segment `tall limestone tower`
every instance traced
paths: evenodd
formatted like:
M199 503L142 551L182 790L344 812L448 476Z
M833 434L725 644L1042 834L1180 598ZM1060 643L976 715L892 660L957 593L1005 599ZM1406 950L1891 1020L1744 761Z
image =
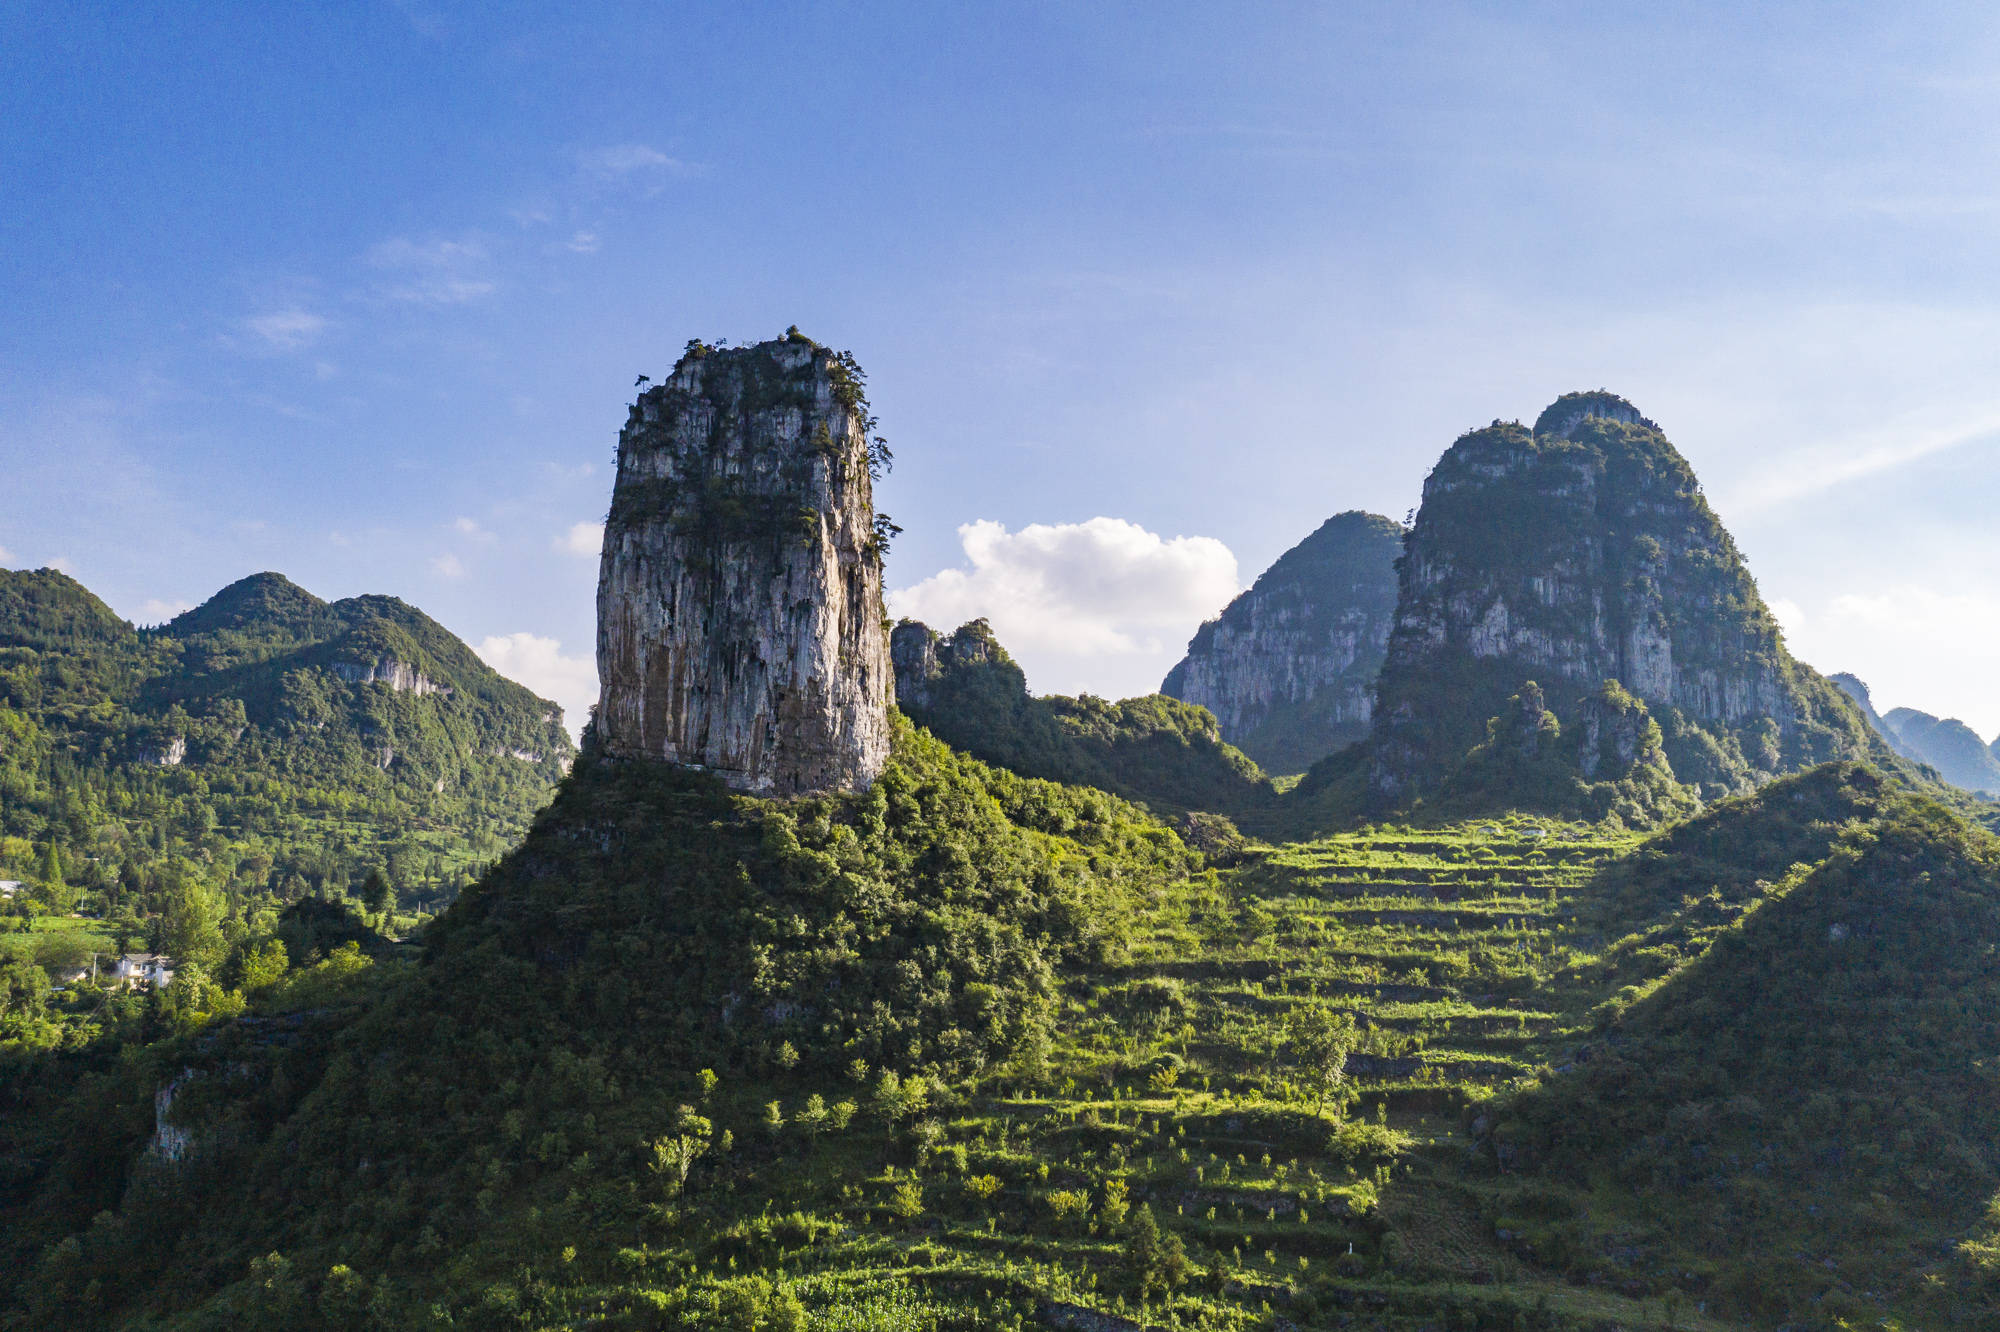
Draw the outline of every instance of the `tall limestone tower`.
M792 331L785 339L729 350L692 344L666 380L638 396L620 438L617 474L602 556L598 598L599 748L611 756L661 760L714 770L739 790L771 796L867 787L887 761L893 682L883 604L881 544L873 508L868 408L854 364Z

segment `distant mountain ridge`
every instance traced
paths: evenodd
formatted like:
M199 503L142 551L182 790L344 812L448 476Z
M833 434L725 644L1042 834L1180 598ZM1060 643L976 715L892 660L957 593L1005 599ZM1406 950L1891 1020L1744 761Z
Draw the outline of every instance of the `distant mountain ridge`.
M49 569L0 572L0 730L11 738L0 754L9 798L0 801L0 835L21 845L53 841L78 864L97 864L101 874L154 862L195 850L200 825L224 827L235 840L269 844L252 858L268 882L242 885L274 890L287 875L357 874L391 845L423 840L446 859L496 851L523 831L575 754L557 706L491 670L469 647L421 611L391 596L361 596L328 603L276 573L252 574L163 626L135 629L74 578ZM185 811L163 827L156 812L162 799ZM337 827L317 835L307 830L330 817Z
M1885 715L1876 713L1867 685L1849 673L1831 677L1853 700L1876 731L1903 756L1931 767L1946 781L1966 791L2000 797L2000 738L1989 745L1961 720L1941 718L1912 708L1895 708Z
M1376 681L1387 646L1397 595L1395 563L1402 549L1403 528L1391 519L1355 510L1335 515L1281 556L1218 616L1199 627L1182 659L1165 678L1160 693L1206 707L1215 715L1223 736L1271 772L1302 772L1318 760L1368 735Z

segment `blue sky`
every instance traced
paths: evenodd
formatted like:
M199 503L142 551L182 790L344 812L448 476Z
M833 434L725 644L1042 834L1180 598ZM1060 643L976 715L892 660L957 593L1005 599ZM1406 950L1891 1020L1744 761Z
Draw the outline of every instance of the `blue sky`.
M991 612L1042 690L1148 690L1201 618L1330 513L1357 507L1402 516L1436 457L1464 428L1533 414L1565 389L1606 386L1632 397L1688 454L1807 661L1867 678L1881 706L1916 705L2000 733L2000 571L1992 516L2000 499L2000 25L1985 6L1224 5L465 5L357 2L322 6L8 7L0 33L0 565L62 564L131 617L154 620L247 572L275 567L325 596L400 594L572 709L590 695L595 547L612 446L637 373L661 374L690 337L754 340L799 327L860 357L898 465L878 499L905 529L890 559L897 604L940 618Z

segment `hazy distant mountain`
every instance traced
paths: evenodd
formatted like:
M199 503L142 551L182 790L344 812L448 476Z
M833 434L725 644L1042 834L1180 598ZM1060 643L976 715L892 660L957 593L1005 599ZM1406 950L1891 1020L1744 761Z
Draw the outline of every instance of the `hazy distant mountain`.
M1215 619L1202 624L1159 692L1203 706L1215 714L1223 736L1271 772L1300 772L1325 755L1368 735L1375 685L1387 644L1396 601L1395 561L1401 551L1403 528L1391 519L1352 510L1334 517L1283 555Z
M1990 746L1960 720L1944 719L1910 708L1892 709L1886 716L1876 713L1867 686L1853 675L1844 673L1830 677L1852 698L1873 727L1903 756L1933 768L1943 779L1967 791L2000 795L2000 739Z
M1935 769L1944 779L1966 790L2000 795L2000 758L1968 725L1956 719L1944 719L1911 708L1895 708L1882 718L1906 750Z

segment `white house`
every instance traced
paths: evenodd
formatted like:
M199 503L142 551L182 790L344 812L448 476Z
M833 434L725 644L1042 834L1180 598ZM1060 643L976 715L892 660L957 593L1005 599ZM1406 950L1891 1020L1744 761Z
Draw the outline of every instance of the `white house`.
M171 983L174 974L170 957L163 954L129 953L120 956L101 982L120 988L137 985L162 988Z
M23 881L11 880L0 880L0 898L10 899L16 896L24 886Z

